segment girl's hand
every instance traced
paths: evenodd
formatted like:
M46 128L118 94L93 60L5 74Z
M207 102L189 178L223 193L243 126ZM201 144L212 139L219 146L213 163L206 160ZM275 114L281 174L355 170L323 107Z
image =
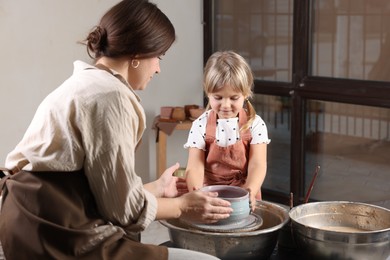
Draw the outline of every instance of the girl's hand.
M176 183L176 187L178 192L178 196L180 196L186 193L188 193L188 187L186 181L186 179L185 178L181 178L179 177Z
M256 196L252 196L250 193L250 204L251 212L254 212L255 211L256 203Z
M258 200L261 200L261 192L259 191L255 193L250 191L252 190L249 188L244 188L249 192L250 204L251 212L254 212L256 207L256 204Z

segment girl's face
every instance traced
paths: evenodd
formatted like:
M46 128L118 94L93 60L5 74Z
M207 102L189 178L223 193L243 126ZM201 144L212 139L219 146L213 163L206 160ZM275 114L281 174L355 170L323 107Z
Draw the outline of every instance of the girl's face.
M136 69L130 66L129 71L129 75L128 81L132 88L136 90L141 90L145 89L148 84L155 74L161 72L159 63L160 61L160 57L155 57L151 58L139 59L139 65Z
M244 102L246 97L240 92L233 91L233 88L228 85L224 85L219 91L208 94L209 104L212 110L217 114L219 118L224 119L232 118L237 116L239 112L243 107Z

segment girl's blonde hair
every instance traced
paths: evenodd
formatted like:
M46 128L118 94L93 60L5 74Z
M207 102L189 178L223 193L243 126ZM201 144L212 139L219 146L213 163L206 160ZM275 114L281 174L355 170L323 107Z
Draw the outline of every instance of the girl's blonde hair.
M203 81L203 88L206 95L217 92L224 86L230 86L234 91L242 93L246 100L244 104L244 108L246 111L248 118L248 122L239 131L243 131L249 128L256 116L256 111L248 99L252 97L253 95L252 89L254 80L251 68L244 58L238 54L232 51L219 51L210 56L205 66ZM211 105L207 104L207 109L209 109Z

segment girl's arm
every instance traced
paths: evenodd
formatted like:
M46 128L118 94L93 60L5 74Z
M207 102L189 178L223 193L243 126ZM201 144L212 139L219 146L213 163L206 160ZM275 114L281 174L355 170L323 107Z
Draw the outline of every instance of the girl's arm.
M260 200L261 198L261 194L260 189L264 181L266 175L267 167L267 144L262 143L260 144L252 144L250 147L249 159L248 168L248 174L246 182L243 187L250 190L251 195L251 199L252 205L255 205L256 200L255 200L257 192L260 192Z
M203 150L196 148L192 148L192 146L189 150L188 161L186 169L186 179L188 190L191 191L198 189L202 187L203 187L204 178L205 162L204 164L205 157L205 153Z

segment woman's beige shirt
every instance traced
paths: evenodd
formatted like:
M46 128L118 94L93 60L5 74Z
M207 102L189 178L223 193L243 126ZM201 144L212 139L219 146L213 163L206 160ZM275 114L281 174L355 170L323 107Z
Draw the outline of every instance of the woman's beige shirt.
M115 225L122 226L128 232L138 232L143 230L155 219L157 208L157 201L155 197L143 188L142 180L135 172L135 150L145 128L145 116L144 111L140 104L139 98L121 76L116 73L111 74L104 70L100 70L81 61L75 61L73 75L59 87L46 97L37 110L35 115L22 140L12 152L8 154L6 161L6 167L10 169L21 169L29 171L63 171L70 172L84 168L84 170L102 216Z

